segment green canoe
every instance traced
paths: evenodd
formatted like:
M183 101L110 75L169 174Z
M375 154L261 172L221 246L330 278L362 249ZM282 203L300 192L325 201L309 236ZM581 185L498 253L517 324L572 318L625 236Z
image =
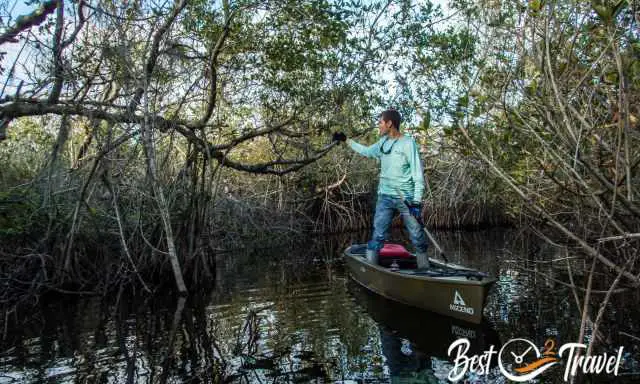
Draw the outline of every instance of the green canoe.
M374 292L389 299L451 317L477 324L481 323L484 307L489 289L497 280L483 273L457 265L444 263L430 258L431 268L425 271L417 271L414 266L406 264L405 260L399 260L400 270L386 266L370 264L366 259L363 245L352 245L345 250L344 255L348 269L352 277L357 283Z

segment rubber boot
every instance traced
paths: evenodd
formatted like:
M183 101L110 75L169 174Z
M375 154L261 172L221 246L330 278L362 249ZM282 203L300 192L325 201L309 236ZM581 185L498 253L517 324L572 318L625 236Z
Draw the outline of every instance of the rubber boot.
M417 268L421 270L425 269L429 269L430 265L429 259L426 252L416 252L416 254Z
M378 251L369 249L367 249L366 252L366 257L368 262L374 265L378 265Z

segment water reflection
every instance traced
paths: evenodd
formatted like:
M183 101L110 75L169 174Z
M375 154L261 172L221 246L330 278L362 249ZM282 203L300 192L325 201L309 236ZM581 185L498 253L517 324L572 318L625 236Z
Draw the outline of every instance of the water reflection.
M493 345L497 348L509 338L526 337L541 346L549 335L557 337L559 343L575 340L579 327L572 293L539 274L557 274L550 265L533 262L532 251L538 260L553 250L537 249L516 233L495 231L491 233L455 234L437 234L452 262L464 263L500 277L487 303L485 324L474 325L400 305L368 292L346 278L339 255L346 245L366 239L367 234L353 234L311 242L295 250L269 250L259 254L218 255L214 288L193 294L186 300L167 294L149 298L123 292L107 298L42 298L36 308L9 318L14 320L1 325L7 330L0 346L0 383L78 382L125 383L219 382L262 383L349 381L386 382L445 382L452 365L446 350L455 339L466 336L471 342L471 353L481 353ZM624 375L615 381L638 379L638 342L624 334L638 336L639 328L637 307L628 305L638 298L626 296L607 317L607 329L612 331L602 343L603 347L625 345ZM486 377L467 373L464 382L506 382L494 366ZM544 374L545 382L562 382L562 371ZM610 379L604 376L594 378L595 382Z
M451 343L459 338L468 338L471 342L470 354L478 354L487 349L491 344L499 349L500 341L498 334L488 323L474 324L400 304L369 292L355 283L351 282L347 286L349 293L354 297L356 301L375 322L392 333L399 338L410 340L413 345L423 354L445 360L448 358L447 349Z

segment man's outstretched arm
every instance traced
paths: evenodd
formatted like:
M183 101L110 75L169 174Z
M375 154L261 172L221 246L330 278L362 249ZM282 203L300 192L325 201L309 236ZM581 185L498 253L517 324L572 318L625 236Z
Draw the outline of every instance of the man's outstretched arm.
M370 146L365 146L356 142L352 139L348 139L347 142L350 148L351 148L356 152L364 156L374 158L379 158L381 153L377 142Z

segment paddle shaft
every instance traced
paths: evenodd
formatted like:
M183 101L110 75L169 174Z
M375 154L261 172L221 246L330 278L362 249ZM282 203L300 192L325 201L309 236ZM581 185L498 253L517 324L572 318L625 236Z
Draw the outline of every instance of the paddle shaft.
M435 247L445 262L445 264L448 264L449 262L444 252L435 239L431 233L427 230L426 226L422 227L430 241Z

